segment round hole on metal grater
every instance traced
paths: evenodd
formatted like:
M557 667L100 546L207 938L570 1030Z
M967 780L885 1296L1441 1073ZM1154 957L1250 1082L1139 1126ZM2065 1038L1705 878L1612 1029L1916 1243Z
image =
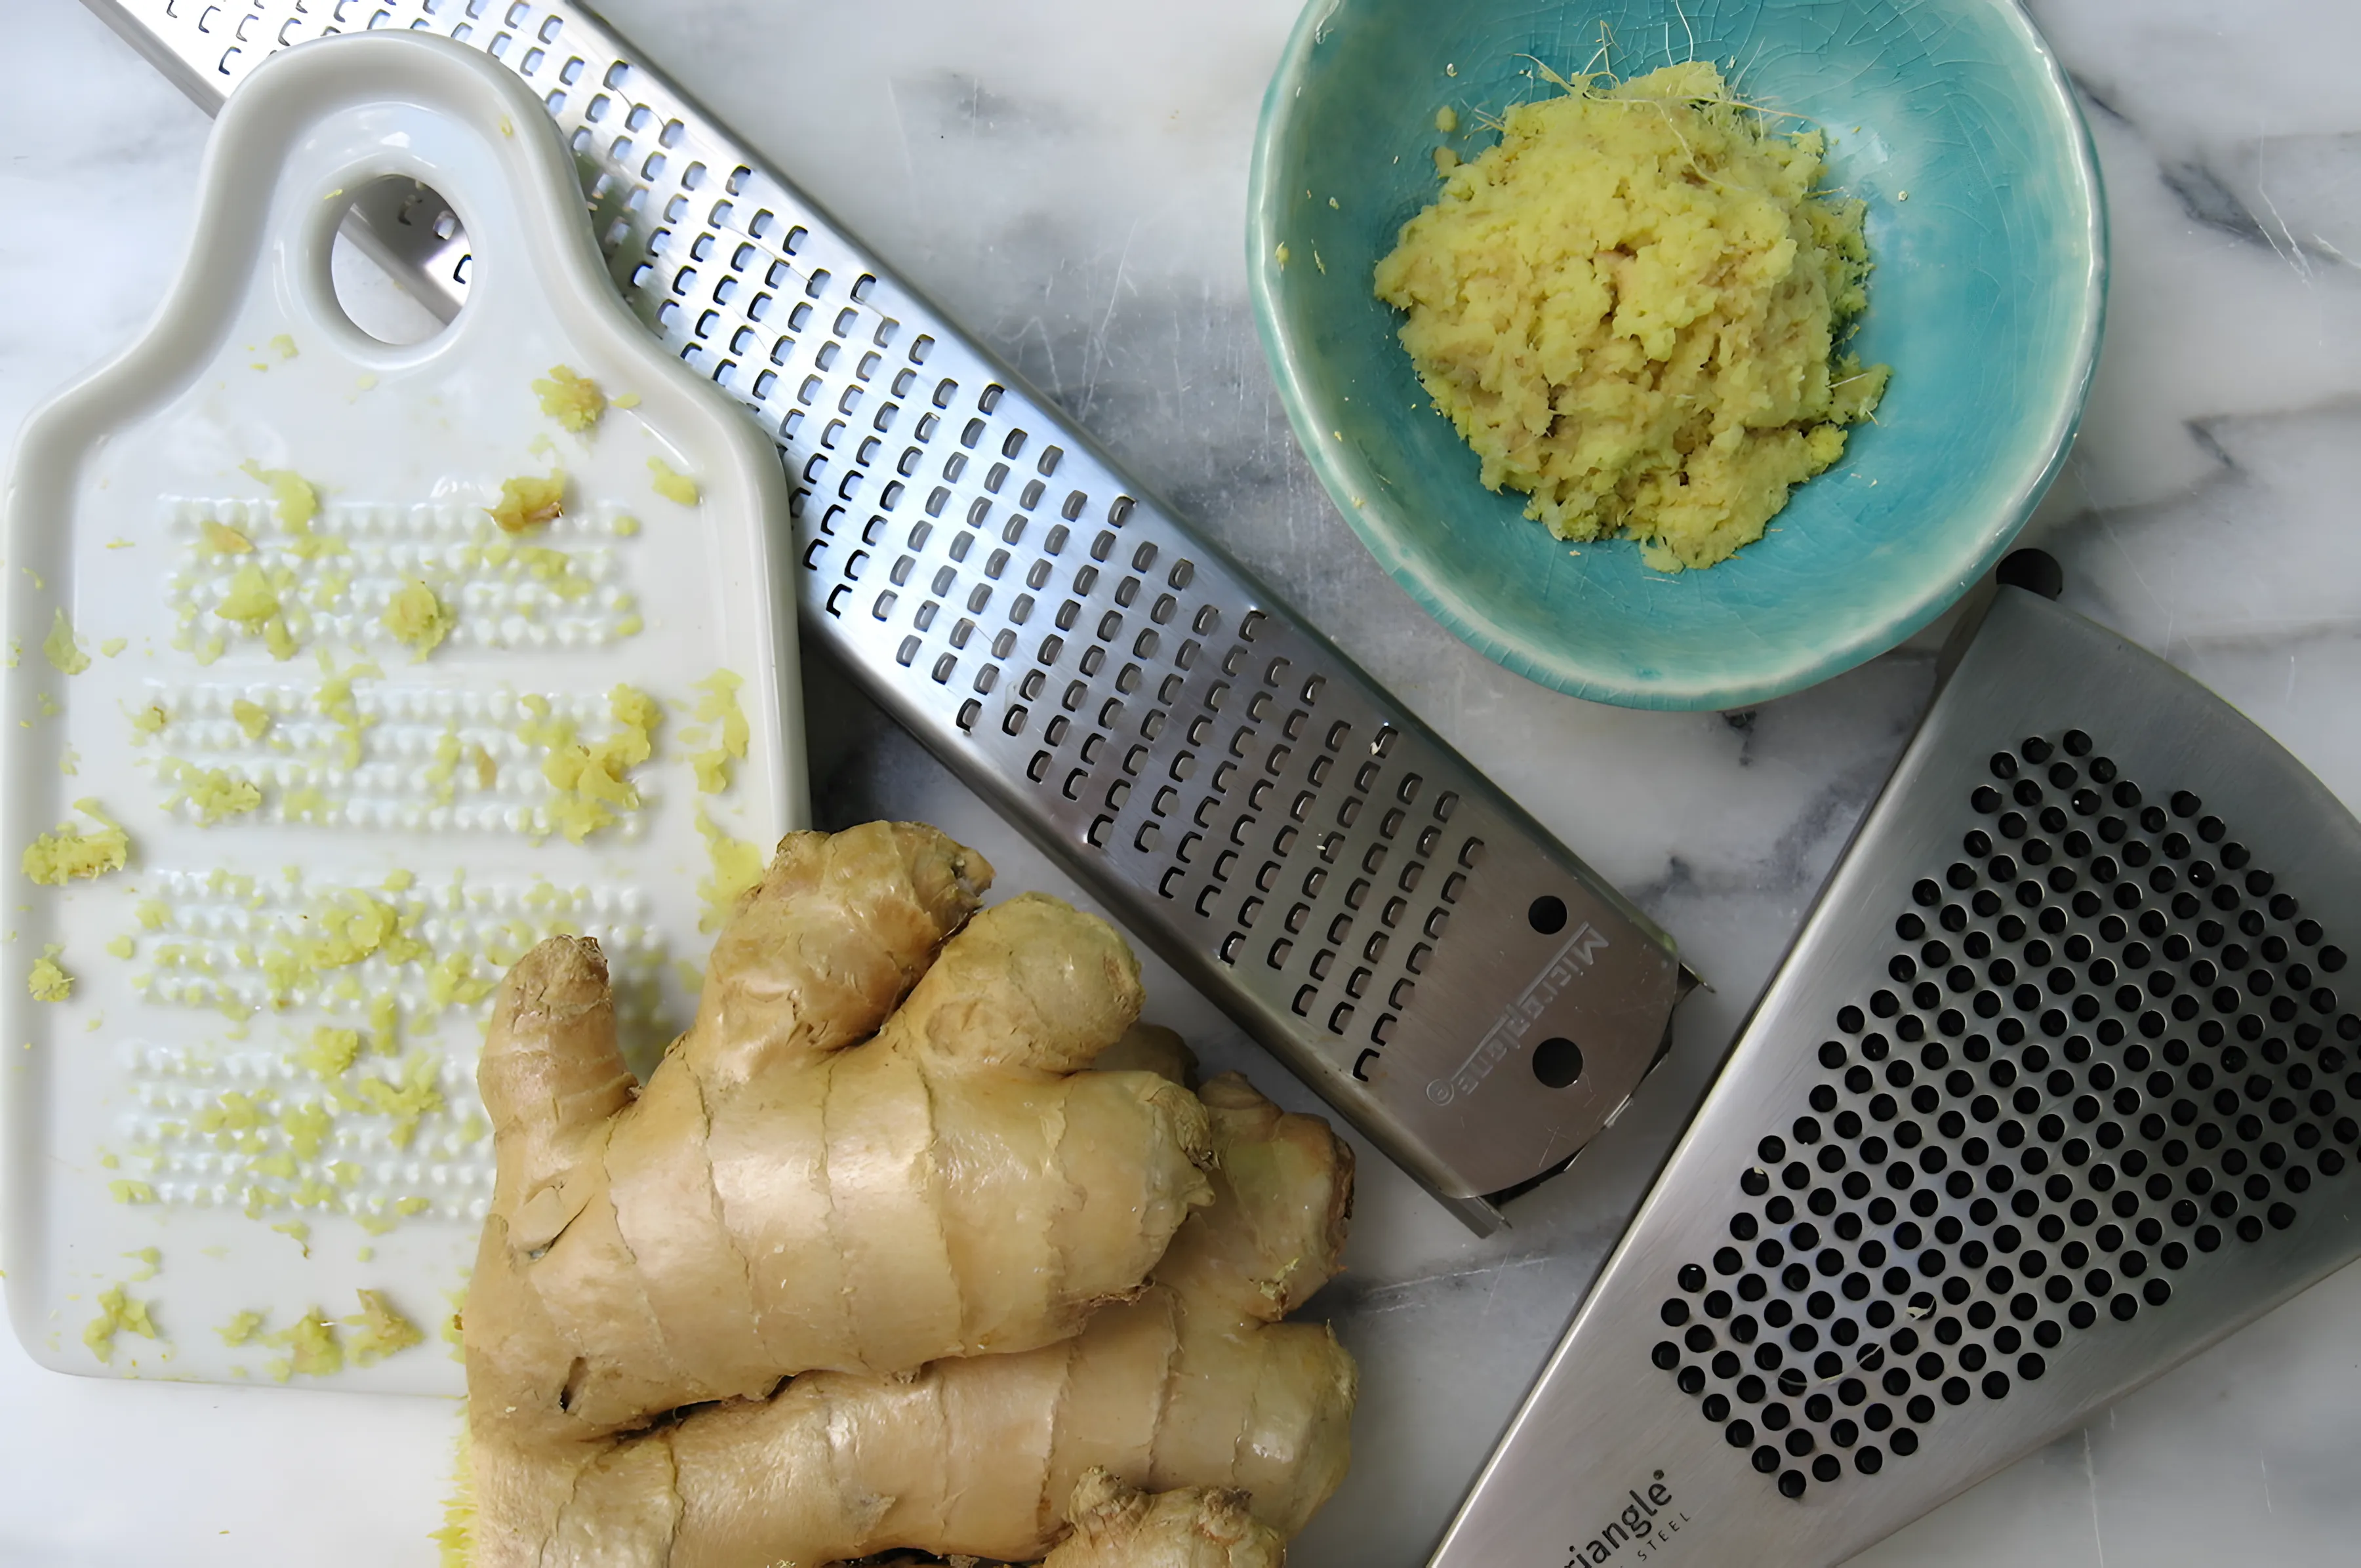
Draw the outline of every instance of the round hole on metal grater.
M1817 1076L1759 1144L1739 1186L1776 1227L1815 1217L1763 1244L1737 1288L1752 1306L1730 1329L1803 1412L1776 1406L1782 1440L1853 1449L1855 1473L1869 1476L1940 1431L1948 1411L2040 1380L2070 1334L2102 1334L2173 1301L2176 1277L2231 1240L2259 1246L2297 1222L2303 1195L2350 1169L2361 1130L2361 1023L2321 981L2345 955L2191 791L2154 807L2088 734L2077 730L1994 755L1992 773L2016 784L2026 813L1997 817L1991 785L1974 785L1953 831L1980 867L1959 861L1916 883L1892 927L1896 939L1835 1019L1844 1039L1821 1045ZM1759 1403L1769 1390L1735 1354L1722 1351L1702 1387ZM2017 760L2066 793L2048 805ZM1731 1234L1751 1243L1758 1234L1752 1206ZM1748 1260L1729 1247L1727 1274L1742 1274ZM1883 1441L1856 1449L1862 1426Z
M1532 1049L1532 1065L1534 1075L1547 1088L1561 1089L1573 1085L1581 1076L1585 1065L1582 1050L1573 1040L1563 1036L1552 1036L1542 1041Z
M1565 928L1568 918L1567 908L1563 900L1554 895L1544 894L1533 900L1529 908L1527 917L1532 927L1540 934L1554 935Z

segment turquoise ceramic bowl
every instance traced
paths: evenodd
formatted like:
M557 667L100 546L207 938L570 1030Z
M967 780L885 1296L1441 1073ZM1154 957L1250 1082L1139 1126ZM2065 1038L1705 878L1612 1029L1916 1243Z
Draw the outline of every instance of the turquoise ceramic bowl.
M1267 351L1297 435L1343 514L1383 566L1456 635L1512 671L1577 696L1647 708L1727 708L1773 697L1833 675L1893 646L1940 613L2003 554L2060 466L2083 404L2101 337L2106 266L2103 197L2092 144L2059 64L2012 0L1313 0L1299 23L1268 93L1253 165L1248 229L1250 284ZM1875 424L1854 427L1844 461L1795 490L1766 537L1713 569L1668 576L1647 569L1628 542L1569 547L1521 515L1523 496L1484 491L1474 457L1431 407L1396 337L1399 316L1372 294L1373 266L1438 188L1431 150L1445 141L1469 159L1491 141L1478 117L1555 91L1533 72L1532 57L1568 75L1590 61L1605 24L1619 77L1691 57L1717 60L1751 101L1800 115L1830 133L1832 181L1868 203L1871 307L1850 347L1894 372ZM1446 138L1433 124L1447 104L1463 128Z

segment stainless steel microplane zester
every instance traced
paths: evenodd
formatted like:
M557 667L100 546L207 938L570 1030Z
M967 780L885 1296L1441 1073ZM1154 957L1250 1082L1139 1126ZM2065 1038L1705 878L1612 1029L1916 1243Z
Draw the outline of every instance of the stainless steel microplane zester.
M1433 1558L1433 1568L1822 1564L1842 1561L2361 1255L2355 1146L2361 1135L2361 1014L2337 987L2361 922L2361 827L2313 776L2232 707L2149 653L2027 591L2002 587L1755 1010L1712 1091Z
M1087 440L579 5L532 0L87 0L91 6L210 112L269 52L334 32L426 29L479 48L529 81L571 140L613 277L641 317L686 360L741 400L776 440L791 480L802 620L877 700L1399 1163L1479 1233L1500 1223L1492 1198L1554 1171L1616 1115L1667 1046L1671 1010L1691 983L1668 938L1238 565L1124 479ZM457 219L413 183L356 192L348 231L446 314L464 302L470 257Z

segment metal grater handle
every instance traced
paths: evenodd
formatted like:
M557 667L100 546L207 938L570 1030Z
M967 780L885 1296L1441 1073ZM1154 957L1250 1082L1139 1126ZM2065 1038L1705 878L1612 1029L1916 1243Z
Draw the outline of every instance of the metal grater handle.
M776 440L791 477L803 620L893 714L1386 1152L1480 1233L1499 1223L1488 1199L1556 1169L1618 1113L1668 1041L1670 1010L1689 984L1669 938L1238 565L1128 484L1084 437L579 5L534 0L88 0L89 5L210 112L269 52L324 35L393 27L434 32L484 50L533 84L578 157L596 232L630 304L686 361L745 403ZM469 255L448 214L412 185L361 192L347 227L445 312L464 302Z
M1556 1568L1563 1563L1804 1567L1839 1563L2361 1255L2361 1010L2346 980L2361 909L2361 822L2262 729L2166 662L2027 590L2001 586L1980 626L1962 624L1957 664L1824 888L1691 1124L1444 1537L1429 1568Z

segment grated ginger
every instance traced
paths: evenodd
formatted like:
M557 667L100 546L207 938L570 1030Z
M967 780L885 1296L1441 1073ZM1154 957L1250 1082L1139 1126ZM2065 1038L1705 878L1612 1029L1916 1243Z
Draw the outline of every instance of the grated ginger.
M382 618L382 623L394 637L416 650L415 658L423 660L437 646L444 641L456 624L457 615L423 581L413 580L394 594Z
M325 1024L312 1029L312 1037L295 1050L295 1065L323 1082L341 1077L361 1055L361 1032L357 1029L334 1029Z
M216 1147L227 1153L247 1145L249 1136L270 1123L269 1111L275 1098L267 1088L252 1094L237 1090L225 1091L217 1096L214 1104L199 1107L192 1122L195 1131L213 1136Z
M608 402L596 382L562 364L552 367L546 378L534 380L532 385L544 413L554 419L566 431L579 433L596 427Z
M658 495L686 507L697 507L700 499L699 488L694 479L675 470L661 456L650 456L646 461L652 475L653 488Z
M695 684L700 695L694 715L698 721L717 724L713 747L693 752L690 758L700 793L719 794L730 787L730 761L746 759L751 730L737 696L743 681L738 674L723 669Z
M365 1288L357 1291L363 1308L360 1314L340 1320L349 1332L346 1351L355 1364L365 1366L423 1342L424 1334L388 1301L381 1292Z
M205 548L215 554L247 554L253 552L251 541L244 532L215 521L206 520L201 523L201 536Z
M473 1472L467 1423L463 1419L457 1425L451 1495L445 1501L443 1526L429 1533L438 1549L438 1568L469 1568L478 1561L474 1545L474 1531L477 1516L472 1477ZM447 1325L444 1333L446 1339L454 1337ZM450 1314L456 1321L458 1313Z
M354 1081L351 1096L355 1109L389 1117L394 1124L387 1135L396 1149L406 1149L422 1118L444 1109L445 1101L436 1083L437 1065L434 1058L423 1052L415 1052L396 1069L395 1078L363 1077Z
M368 1015L368 1029L374 1050L378 1055L391 1057L399 1054L402 1013L398 997L390 991L380 993L371 1002Z
M307 931L277 935L261 957L261 967L276 1000L289 996L300 980L317 976L322 970L350 967L376 955L395 965L424 960L432 956L427 945L410 933L411 916L364 893L349 890L314 905L306 917Z
M545 696L527 695L519 700L529 717L518 727L517 735L523 743L556 749L571 743L576 729L571 720L553 717L552 704Z
M346 1359L332 1325L316 1307L288 1329L262 1337L261 1343L289 1350L289 1356L270 1363L269 1369L274 1379L285 1383L291 1373L321 1377L343 1371Z
M273 722L269 711L259 705L244 699L236 699L232 705L232 716L249 740L258 740Z
M318 657L325 677L315 693L314 701L320 712L338 726L342 764L348 769L359 764L362 733L374 720L362 718L353 694L353 681L364 677L381 678L384 671L373 663L357 663L339 674L324 650Z
M217 617L242 625L250 631L262 630L263 624L280 614L281 605L277 591L259 567L250 563L240 567L232 577L224 598L214 612Z
M261 468L256 461L250 459L241 465L241 471L271 488L277 517L282 524L291 529L306 526L318 514L317 492L312 485L291 470Z
M55 609L52 627L42 645L44 655L56 669L67 675L77 674L89 668L92 661L87 653L82 650L63 608Z
M522 477L502 480L500 499L489 510L493 520L503 532L514 533L552 521L563 514L563 498L566 478L563 470L554 468L546 477Z
M333 1119L325 1106L316 1102L306 1102L288 1107L280 1115L280 1127L288 1135L290 1149L295 1157L307 1160L316 1158L331 1130ZM291 1168L282 1174L291 1179L295 1173Z
M438 737L433 761L424 773L424 780L431 788L437 804L450 805L456 797L456 777L462 749L456 725L446 726L443 734Z
M590 596L596 589L596 583L579 572L574 558L567 552L545 547L525 547L517 553L517 561L533 579L547 586L558 598L567 600L577 600Z
M653 736L663 718L661 705L648 694L620 684L609 691L609 707L615 729L595 743L579 742L569 721L551 718L548 699L533 696L522 700L532 718L518 729L521 740L549 749L542 771L553 792L545 807L550 824L576 844L618 819L618 813L639 809L642 799L629 772L653 755Z
M443 956L427 972L427 993L429 1001L440 1009L456 1003L471 1005L490 996L498 985L496 979L477 974L475 955L461 950Z
M69 822L40 837L25 851L21 861L23 872L38 885L61 886L71 880L88 880L126 865L129 845L126 832L102 811L94 799L87 797L76 801L73 808L103 825L97 832L82 833Z
M151 1341L159 1340L159 1332L150 1315L149 1304L130 1298L119 1283L101 1292L98 1299L99 1313L83 1328L82 1341L101 1363L111 1363L115 1335L127 1332Z
M1711 566L1760 537L1795 485L1832 465L1845 451L1846 426L1868 417L1885 388L1887 367L1862 367L1837 347L1867 302L1862 204L1819 192L1826 141L1818 130L1772 136L1709 62L1690 61L1619 84L1567 83L1564 95L1509 109L1500 142L1467 164L1437 158L1445 178L1437 201L1408 222L1375 275L1377 295L1407 313L1399 334L1427 390L1480 459L1479 482L1528 493L1526 513L1564 541L1630 536L1655 570Z
M697 831L707 840L711 873L698 883L698 892L706 905L699 923L700 931L714 932L730 917L742 895L761 881L764 860L759 847L730 836L710 818L700 805L695 819Z
M167 808L184 802L203 826L215 826L225 817L255 811L262 802L261 789L254 783L220 769L203 769L178 759L165 758L158 765L159 778L177 784L179 793L166 800Z
M269 486L273 493L275 515L291 537L291 552L305 560L343 551L342 542L315 534L310 526L320 511L316 490L309 482L289 469L264 470L251 459L240 466L250 477Z
M47 946L32 965L28 978L28 990L33 998L43 1002L60 1003L70 999L74 982L72 977L55 961L62 948L53 944Z

